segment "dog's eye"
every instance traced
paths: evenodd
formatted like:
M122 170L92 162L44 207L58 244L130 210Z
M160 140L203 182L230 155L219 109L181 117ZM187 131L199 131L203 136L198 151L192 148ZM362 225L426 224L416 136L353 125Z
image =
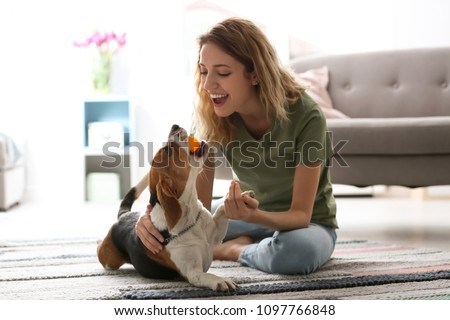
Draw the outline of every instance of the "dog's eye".
M172 154L172 150L169 146L165 146L163 149L164 152L168 154L168 156L171 156Z

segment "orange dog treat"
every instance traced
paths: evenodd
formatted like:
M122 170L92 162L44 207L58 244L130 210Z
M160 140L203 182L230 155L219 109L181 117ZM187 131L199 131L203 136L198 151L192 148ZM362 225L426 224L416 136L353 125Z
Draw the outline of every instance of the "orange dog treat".
M200 148L200 143L193 135L189 135L188 140L188 141L190 152L195 153L198 148Z

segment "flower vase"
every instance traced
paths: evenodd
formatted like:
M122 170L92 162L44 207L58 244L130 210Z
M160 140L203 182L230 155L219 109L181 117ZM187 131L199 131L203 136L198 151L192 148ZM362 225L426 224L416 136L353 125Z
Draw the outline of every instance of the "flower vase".
M94 92L101 93L109 93L110 89L110 84L111 62L111 52L107 51L105 52L100 51L94 59L92 73L92 84Z

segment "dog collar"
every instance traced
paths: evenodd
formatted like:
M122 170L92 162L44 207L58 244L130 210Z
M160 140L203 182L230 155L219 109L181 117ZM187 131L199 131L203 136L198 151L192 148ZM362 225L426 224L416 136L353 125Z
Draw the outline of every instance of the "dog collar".
M159 231L161 235L162 235L164 239L162 243L163 244L165 245L166 244L169 242L170 242L172 236L168 230L169 229L164 229L166 230Z
M167 229L160 231L161 235L164 237L164 241L162 243L163 245L167 245L170 242L177 239L177 238L181 236L187 232L195 226L199 219L201 214L201 210L200 210L197 215L196 219L195 219L194 223L193 223L182 230L182 231L175 235L172 235Z

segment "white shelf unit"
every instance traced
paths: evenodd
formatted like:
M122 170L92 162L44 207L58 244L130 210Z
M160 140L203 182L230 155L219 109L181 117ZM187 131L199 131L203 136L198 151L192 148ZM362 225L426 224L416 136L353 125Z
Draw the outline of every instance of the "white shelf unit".
M96 187L92 185L88 186L88 176L92 173L113 173L118 175L119 179L119 197L122 198L130 188L134 182L133 153L129 147L135 136L135 121L134 108L127 97L115 96L103 96L90 99L84 101L84 161L85 201L93 200L88 196L93 192L89 188ZM105 144L102 146L97 145L93 147L89 145L89 127L91 123L99 123L97 122L110 123L120 123L123 129L123 144L119 147L116 145L108 144L108 142L116 142L105 139ZM103 189L98 191L104 193L109 193L108 188L111 188L111 193L115 194L114 186L106 184L100 185L98 183L97 188Z

